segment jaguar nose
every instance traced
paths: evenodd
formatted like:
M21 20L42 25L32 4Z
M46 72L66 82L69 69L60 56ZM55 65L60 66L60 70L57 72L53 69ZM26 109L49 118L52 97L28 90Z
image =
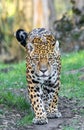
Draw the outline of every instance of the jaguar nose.
M41 72L44 73L48 70L44 68L45 69L40 69Z

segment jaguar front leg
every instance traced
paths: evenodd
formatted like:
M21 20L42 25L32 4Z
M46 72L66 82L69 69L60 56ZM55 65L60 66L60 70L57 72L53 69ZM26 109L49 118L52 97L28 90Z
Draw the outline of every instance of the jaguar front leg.
M33 80L32 80L30 75L27 76L28 86L28 92L29 98L31 102L32 107L34 111L35 117L33 120L33 123L36 124L44 124L48 123L48 121L46 113L44 106L43 100L42 100L41 96L42 96L40 92L40 88L41 89L39 84L38 83L34 83Z
M33 119L33 123L36 124L44 124L48 123L47 116L46 115L46 111L45 111L43 102L41 98L41 95L39 90L40 90L39 86L33 83L32 84L28 83L29 84L28 87L29 96L32 106L33 109L35 114L35 118Z
M56 82L58 83L54 86L50 85L53 87L49 87L50 92L49 90L48 94L48 98L49 96L48 103L47 116L49 118L57 118L62 116L60 112L58 110L58 98L59 86L59 82Z

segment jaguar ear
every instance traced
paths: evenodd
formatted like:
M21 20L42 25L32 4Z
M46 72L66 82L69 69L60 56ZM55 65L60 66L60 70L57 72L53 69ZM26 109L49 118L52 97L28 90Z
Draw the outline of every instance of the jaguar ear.
M57 40L55 44L54 51L59 51L59 41Z
M28 36L28 32L27 34L23 29L19 29L15 32L17 33L14 33L14 35L16 38L21 44L21 45L25 47L26 45L26 40Z

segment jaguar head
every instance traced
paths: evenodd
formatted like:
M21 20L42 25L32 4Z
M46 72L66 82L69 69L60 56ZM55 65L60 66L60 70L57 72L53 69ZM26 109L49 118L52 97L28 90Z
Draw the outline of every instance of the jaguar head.
M43 43L41 40L41 38L34 37L34 40L37 42L33 42L33 40L31 41L29 40L28 33L27 34L24 30L20 29L16 32L16 38L21 44L22 45L26 48L28 53L29 53L30 61L31 64L33 69L34 74L40 77L44 77L44 78L48 77L54 73L56 72L57 66L56 56L59 51L59 43L57 40L54 45L51 43L51 39L50 41L44 40L47 41ZM45 35L45 40L47 36L48 35ZM40 43L39 41L40 40Z
M30 61L33 69L36 75L42 77L48 77L54 73L56 72L57 66L56 56L58 55L59 49L59 43L57 40L54 46L50 45L52 46L45 45L47 44L39 45L37 44L39 43L32 44L34 43L27 43L27 47L29 51L30 57Z

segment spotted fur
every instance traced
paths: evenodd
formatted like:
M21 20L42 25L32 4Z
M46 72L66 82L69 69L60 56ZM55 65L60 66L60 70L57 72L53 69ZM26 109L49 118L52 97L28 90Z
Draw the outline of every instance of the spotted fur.
M35 118L33 119L33 123L38 124L44 124L48 123L48 118L52 118L61 117L61 113L58 110L58 92L60 88L60 79L61 63L60 58L59 43L55 38L53 34L49 31L43 28L37 28L39 29L35 29L29 33L27 33L23 30L18 30L16 33L16 37L19 42L25 46L26 50L26 76L28 84L28 93L31 104L35 114Z

